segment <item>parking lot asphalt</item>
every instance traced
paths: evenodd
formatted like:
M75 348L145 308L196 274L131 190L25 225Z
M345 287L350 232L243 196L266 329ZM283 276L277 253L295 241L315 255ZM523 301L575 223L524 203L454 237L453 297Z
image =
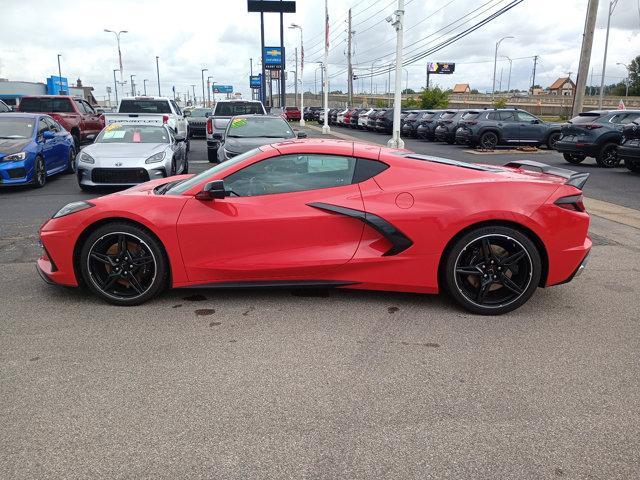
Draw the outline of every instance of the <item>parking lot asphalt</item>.
M589 158L579 165L573 165L566 162L561 154L555 151L551 151L543 147L534 153L521 152L509 154L503 152L511 148L499 148L494 152L479 153L467 147L452 145L440 142L433 142L410 138L404 138L405 148L422 154L426 154L468 162L496 165L503 165L509 161L523 159L532 160L567 169L580 172L587 172L591 174L584 190L586 196L634 209L640 210L640 173L632 173L622 165L617 168L607 169L598 167L594 159ZM358 139L384 145L391 135L352 129L347 127L331 126L331 132L339 135L345 134ZM317 133L319 128L315 122L309 125Z
M593 256L583 275L567 285L538 290L526 306L502 317L480 317L465 313L443 297L340 290L297 291L285 290L216 291L174 290L144 306L127 308L112 307L83 292L44 285L34 271L38 225L64 203L91 196L79 192L73 176L61 176L40 190L0 190L0 293L0 478L156 478L461 478L470 479L637 478L640 467L640 384L637 294L640 289L640 231L599 217L592 217ZM202 141L193 142L191 170L196 172L208 167Z

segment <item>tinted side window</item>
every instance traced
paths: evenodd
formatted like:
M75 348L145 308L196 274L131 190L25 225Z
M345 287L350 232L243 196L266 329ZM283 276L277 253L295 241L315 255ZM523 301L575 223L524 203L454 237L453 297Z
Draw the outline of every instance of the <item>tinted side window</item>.
M503 111L504 112L499 112L499 116L500 120L505 121L518 121L515 112Z
M294 192L327 188L351 184L354 174L356 160L351 157L313 154L296 154L273 157L251 165L224 178L225 188L241 196L253 196Z
M175 102L176 101L171 100L170 102L174 109L176 114L179 115L183 115L183 113L179 107Z
M52 103L51 110L46 110L48 111L55 112L70 113L74 112L70 99L64 98L53 98ZM80 112L83 112L83 109L79 106Z
M46 126L45 130L49 130L55 132L59 131L58 130L56 126L55 126L52 120L46 117L42 117L40 121L41 126Z
M356 160L356 165L352 181L352 183L359 183L369 179L377 175L388 168L390 167L382 162L376 160L364 159L359 159Z
M43 112L42 107L42 103L40 98L22 98L19 105L19 110L23 112Z
M37 132L38 137L41 137L44 132L45 131L49 130L49 126L45 121L44 117L42 117L39 119L38 128L38 134Z
M96 113L94 109L88 102L84 101L82 102L86 112L87 113L91 114L95 114Z
M487 115L487 119L490 120L500 120L500 117L499 112L492 112Z
M528 113L520 111L520 112L516 113L518 114L519 121L524 122L531 122L536 120L538 119L534 116Z

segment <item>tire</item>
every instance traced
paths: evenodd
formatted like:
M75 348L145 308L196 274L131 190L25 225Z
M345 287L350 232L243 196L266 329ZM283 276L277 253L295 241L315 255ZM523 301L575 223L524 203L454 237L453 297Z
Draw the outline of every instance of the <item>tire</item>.
M499 315L515 310L526 302L536 290L541 278L542 264L539 252L533 242L524 234L514 228L499 226L491 226L478 228L467 233L456 240L446 253L442 274L442 280L449 294L460 306L473 313L484 315Z
M584 156L578 155L576 154L564 153L563 156L566 161L571 164L577 165L584 161L586 157Z
M175 158L172 158L171 163L170 171L168 175L170 177L175 176L177 173L177 168L175 160Z
M72 134L73 139L76 151L79 151L80 149L80 137L78 133L74 131Z
M620 160L617 155L617 144L612 142L604 144L596 157L596 162L600 167L607 168L611 168L619 166Z
M186 143L186 152L188 153L190 150L190 140L191 139L187 138Z
M129 223L113 222L100 227L90 234L81 247L78 260L83 281L94 294L111 304L122 306L130 306L139 305L158 295L168 285L168 263L162 244L153 236L145 230Z
M208 161L211 163L215 163L218 161L217 156L217 149L208 149L207 152Z
M69 157L67 163L67 167L65 171L65 173L70 174L74 174L76 171L76 165L75 161L76 155L76 151L74 147L71 147L69 151Z
M555 132L550 134L546 142L548 149L553 150L555 150L555 145L561 135L559 132Z
M185 152L185 155L183 161L183 169L181 173L182 174L187 174L189 170L188 156L188 152Z
M34 169L34 173L33 184L35 188L42 188L46 183L47 178L46 171L46 167L45 162L43 157L39 156L35 158Z
M497 146L498 142L498 135L494 132L490 131L482 134L479 139L479 146L484 149L493 150Z
M626 158L624 162L627 169L633 172L640 173L640 161L631 160Z
M93 192L93 188L92 186L82 185L84 184L79 184L80 189L84 192L90 193L88 192Z

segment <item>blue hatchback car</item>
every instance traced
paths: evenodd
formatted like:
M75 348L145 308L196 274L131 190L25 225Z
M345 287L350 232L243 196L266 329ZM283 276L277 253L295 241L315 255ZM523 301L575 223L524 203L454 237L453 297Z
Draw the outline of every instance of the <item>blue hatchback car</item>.
M62 172L73 173L75 168L75 157L76 153L73 138L64 128L49 116L40 114L6 113L0 113L0 186L31 184L36 187L44 186L48 177Z

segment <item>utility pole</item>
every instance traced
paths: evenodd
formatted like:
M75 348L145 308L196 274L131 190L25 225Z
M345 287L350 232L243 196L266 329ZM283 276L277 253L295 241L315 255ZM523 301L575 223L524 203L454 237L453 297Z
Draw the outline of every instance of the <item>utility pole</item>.
M108 103L110 108L112 107L110 93L111 95L111 87L109 86L107 86L106 89L108 99Z
M392 24L397 33L396 48L395 83L394 105L393 114L393 129L392 138L388 141L387 146L391 148L404 148L404 142L400 136L400 118L401 102L402 80L402 57L404 21L404 0L398 0L398 6L396 12L394 12L395 18Z
M196 86L195 84L191 84L193 95L193 106L196 106L196 101L195 86Z
M512 59L506 56L503 56L503 58L506 58L509 62L508 85L507 83L507 92L510 92L510 83L512 68Z
M134 79L135 75L130 75L131 88L131 92L132 96L136 97L135 92L135 88Z
M146 84L148 81L148 79L143 79L143 85L144 93L145 97L147 95L147 91Z
M297 108L298 104L298 73L297 75L298 69L298 51L296 46L295 49L295 61L294 82L294 104Z
M599 96L599 109L602 109L605 79L606 66L608 46L609 35L610 27L610 20L613 12L619 0L610 0L608 11L607 25L605 41L604 57L603 60L601 82Z
M535 79L537 63L538 55L535 55L534 58L533 72L532 79L531 93L533 96L533 90L536 83L535 84Z
M351 7L348 11L347 52L347 66L348 64L347 72L348 78L347 82L348 96L348 105L351 106L353 105L353 78L352 55L352 36L354 32L352 30L352 18Z
M211 92L211 85L210 80L214 77L208 76L207 79L207 104L208 108L211 108L211 100L210 96Z
M205 107L205 97L206 99L205 91L204 72L209 70L205 68L203 69L201 69L202 85L202 94L203 92L202 101L202 106Z
M253 62L251 57L250 60L250 77L253 76ZM250 89L251 91L251 96L252 100L255 100L255 91L254 89ZM210 103L209 101L209 105L210 107ZM209 89L209 86L208 87Z
M159 56L155 56L156 60L157 76L158 92L158 96L162 96L161 93L160 81L159 70Z
M328 0L325 0L325 46L323 67L324 69L323 83L324 98L323 102L324 112L324 123L322 129L323 134L330 134L330 127L328 121L328 76L328 62L329 40L329 23Z
M60 80L62 78L61 73L61 68L60 57L63 55L59 54L57 56L58 67L59 75Z
M576 83L577 83L574 99L572 116L577 116L582 110L584 97L584 93L590 60L597 14L599 0L589 0L587 11L584 31L579 64Z

